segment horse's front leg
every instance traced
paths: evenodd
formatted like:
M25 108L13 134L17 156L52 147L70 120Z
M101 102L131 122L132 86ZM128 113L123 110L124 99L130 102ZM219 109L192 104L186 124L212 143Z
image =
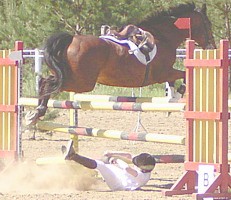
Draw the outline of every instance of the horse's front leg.
M175 92L175 81L170 81L172 82L167 82L166 85L166 95L169 99L169 102L177 102L184 96L186 89L186 85L184 80L183 82L177 90Z
M186 82L185 78L183 78L183 82L177 90L178 93L181 94L181 99L184 95L186 90Z
M168 74L168 79L170 79L166 87L166 93L168 93L169 94L165 96L168 96L169 100L169 102L177 102L182 98L184 94L186 89L185 78L185 71L183 71L175 69L171 69L171 70ZM178 79L183 79L183 82L177 90L175 90L175 80L177 80Z
M174 89L175 85L175 81L170 81L172 82L166 82L165 93L166 97L170 98L168 99L174 98L175 94L175 87Z

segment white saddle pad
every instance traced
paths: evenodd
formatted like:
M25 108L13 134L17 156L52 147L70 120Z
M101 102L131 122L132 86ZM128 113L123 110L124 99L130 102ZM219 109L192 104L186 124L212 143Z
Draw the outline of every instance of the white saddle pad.
M153 60L157 52L157 47L156 44L151 52L149 52L149 54L150 59L151 60L147 61L145 56L140 50L137 46L137 45L132 42L133 41L127 40L119 40L116 38L112 36L100 36L100 38L112 41L116 43L124 45L124 44L128 45L128 46L133 53L142 64L146 65Z

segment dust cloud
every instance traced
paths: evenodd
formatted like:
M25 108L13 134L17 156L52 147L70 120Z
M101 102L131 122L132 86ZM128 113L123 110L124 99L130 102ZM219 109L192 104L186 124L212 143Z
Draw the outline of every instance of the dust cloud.
M67 164L51 165L53 164L39 166L34 162L23 161L23 162L15 163L11 165L0 174L0 193L18 193L22 194L45 193L60 193L73 192L77 190L94 190L97 186L98 181L96 177L96 173L92 170L88 170L77 164Z

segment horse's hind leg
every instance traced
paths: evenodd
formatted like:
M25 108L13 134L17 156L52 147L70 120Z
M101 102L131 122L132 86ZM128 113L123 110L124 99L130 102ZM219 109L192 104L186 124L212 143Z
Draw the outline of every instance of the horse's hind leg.
M175 102L179 100L179 99L183 97L184 94L186 89L185 78L185 72L183 71L178 70L174 69L173 69L169 75L169 77L173 78L174 80L174 81L168 81L169 85L168 92L168 97L170 98L170 102ZM178 79L183 79L183 82L177 90L175 91L175 79L176 81Z
M170 98L169 99L169 102L176 102L183 97L184 93L185 93L186 87L185 83L182 83L176 91L175 90L174 86L175 84L174 80L173 82L166 82L168 83L168 87L166 87L166 97Z
M31 111L29 111L26 115L25 117L26 121L26 125L35 124L36 124L39 119L39 118L44 116L46 112L48 107L47 106L49 98L50 100L50 95L43 96L40 94L42 94L43 87L42 86L45 81L44 77L43 79L42 77L39 81L39 96L41 96L43 97L40 97L38 101L38 105L36 109L37 110Z

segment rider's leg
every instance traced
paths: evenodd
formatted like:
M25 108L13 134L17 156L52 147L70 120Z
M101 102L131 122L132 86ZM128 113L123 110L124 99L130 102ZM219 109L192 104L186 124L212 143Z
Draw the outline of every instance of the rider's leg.
M92 159L82 156L79 155L75 153L73 146L73 140L70 140L68 144L65 156L65 160L72 160L86 167L87 168L92 169L96 169L97 165L96 161Z

